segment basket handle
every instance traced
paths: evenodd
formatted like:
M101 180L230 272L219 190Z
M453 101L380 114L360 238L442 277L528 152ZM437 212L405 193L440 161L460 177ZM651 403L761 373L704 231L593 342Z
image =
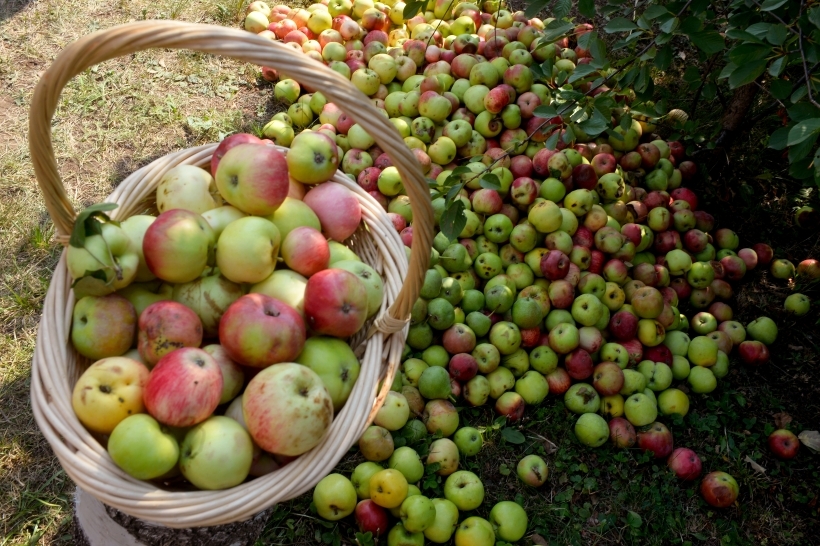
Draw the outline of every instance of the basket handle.
M377 322L378 328L388 334L402 329L417 298L428 267L433 236L434 218L427 184L418 163L396 130L363 93L348 80L324 65L289 47L246 31L211 25L158 20L129 23L95 32L72 43L63 50L39 80L33 96L29 119L29 146L36 177L50 215L56 227L58 239L65 244L72 230L76 213L68 198L58 171L51 138L51 122L63 88L70 79L92 66L104 61L152 48L173 49L187 49L225 56L260 66L273 67L311 88L319 90L363 127L389 156L401 175L405 190L410 199L414 220L413 248L407 278L395 302Z

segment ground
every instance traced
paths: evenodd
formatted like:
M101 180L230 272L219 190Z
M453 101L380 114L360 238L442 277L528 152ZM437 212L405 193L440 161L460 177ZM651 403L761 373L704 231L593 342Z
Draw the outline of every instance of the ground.
M772 349L772 363L760 369L749 369L734 361L732 371L713 395L693 397L693 409L685 419L670 424L678 445L690 446L703 456L706 470L729 470L742 486L739 504L726 510L712 510L701 501L694 485L676 483L665 467L636 452L582 448L571 432L574 419L553 397L514 427L494 422L491 411L463 410L462 421L483 428L486 444L480 455L465 464L485 481L488 500L519 499L531 515L530 541L535 544L695 543L782 544L819 544L820 461L805 447L795 462L781 463L768 454L764 440L777 421L792 418L791 430L817 429L820 419L818 304L810 315L795 321L782 312L782 301L791 288L761 272L754 272L737 288L734 309L744 323L764 313L776 319L782 332ZM105 2L94 0L10 0L0 3L0 544L70 544L72 486L35 425L28 401L30 366L42 302L60 251L33 174L26 140L28 107L34 85L62 47L89 32L132 20L163 18L234 25L238 0L142 0ZM104 63L74 79L65 91L52 127L58 162L71 202L80 207L102 200L127 174L170 151L217 140L223 133L258 128L275 110L269 85L259 79L256 67L191 52L152 51ZM724 225L738 230L744 243L770 242L782 256L796 261L819 254L817 233L803 231L793 224L791 209L811 196L784 176L786 160L763 153L762 135L752 131L730 151L732 165L719 180L704 180L698 185L707 209ZM353 543L355 530L350 523L332 524L317 519L307 495L278 507L263 536L261 544ZM527 489L515 478L515 464L526 453L542 453L550 465L550 481L538 490ZM440 479L425 479L424 490L432 496L441 491ZM360 460L353 453L338 468L347 475ZM818 287L795 287L817 298ZM700 109L705 120L720 109Z

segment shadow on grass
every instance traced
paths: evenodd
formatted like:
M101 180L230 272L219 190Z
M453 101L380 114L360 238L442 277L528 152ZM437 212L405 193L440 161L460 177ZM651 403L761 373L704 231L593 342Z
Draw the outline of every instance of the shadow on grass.
M27 7L35 1L33 0L3 0L0 4L0 22L9 19Z

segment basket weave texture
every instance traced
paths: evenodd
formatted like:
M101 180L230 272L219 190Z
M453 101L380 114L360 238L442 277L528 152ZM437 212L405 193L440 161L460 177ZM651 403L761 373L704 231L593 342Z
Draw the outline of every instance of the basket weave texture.
M41 78L35 90L30 113L30 150L36 176L61 243L68 241L76 214L59 176L51 139L51 121L64 86L71 78L97 63L150 48L187 49L230 57L259 66L271 66L324 95L357 121L389 156L400 173L412 205L414 220L413 251L408 265L402 242L381 206L349 178L338 171L332 180L350 188L362 206L364 224L346 243L382 275L386 289L383 304L370 328L350 341L361 358L361 373L347 403L335 417L327 434L317 447L275 472L223 491L171 491L128 476L111 460L102 444L80 424L71 407L72 388L84 367L69 339L74 299L63 253L53 276L44 305L32 368L32 405L36 421L69 476L86 492L127 514L168 527L179 528L210 526L244 520L275 504L307 492L335 466L357 440L381 406L397 370L407 333L407 322L427 270L434 223L427 185L420 167L396 130L368 99L345 78L294 49L247 32L217 26L169 21L146 21L122 25L90 34L65 48ZM171 153L129 175L106 200L120 205L110 216L118 221L144 211L165 171L182 164L208 166L216 143Z

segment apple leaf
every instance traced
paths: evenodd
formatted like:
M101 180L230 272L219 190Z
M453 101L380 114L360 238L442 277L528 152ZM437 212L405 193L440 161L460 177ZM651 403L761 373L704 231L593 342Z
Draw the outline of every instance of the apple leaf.
M482 188L494 190L500 190L501 188L500 182L497 176L491 173L486 173L480 178L479 183Z
M793 146L800 143L809 138L820 130L820 118L813 118L802 121L791 128L788 135L787 146Z
M803 430L798 436L799 440L810 449L816 453L820 452L820 431L811 431Z
M464 213L465 208L464 203L460 200L454 200L445 210L440 221L441 231L450 241L454 241L459 235L466 225L467 219Z
M788 127L781 127L773 132L770 136L768 147L777 150L782 150L786 148L788 139L789 129Z
M368 531L365 533L357 532L355 536L356 540L358 546L376 546L376 542L375 544L372 533Z
M525 15L530 18L534 17L543 9L547 6L548 0L534 0L528 3L525 9Z
M820 6L815 5L815 6L808 10L807 13L810 22L817 27L820 28Z
M760 7L761 11L772 11L786 4L790 0L765 0Z
M592 19L595 15L595 4L594 0L580 0L578 6L578 10L583 16Z
M551 105L540 105L534 110L533 114L535 117L546 118L550 118L558 116L556 109Z
M635 23L623 17L616 17L611 20L604 28L605 32L610 33L629 31L637 29L638 27Z
M92 235L101 234L101 228L100 223L104 221L110 221L110 217L104 212L116 209L118 205L114 203L99 203L88 207L78 214L76 218L70 239L69 244L77 248L83 248L85 244L85 238Z
M556 0L553 9L553 16L558 19L562 19L568 15L571 9L572 5L572 0Z
M755 81L765 70L768 63L765 59L751 62L746 62L733 71L728 80L730 88L734 89Z
M416 2L410 2L406 4L403 10L403 19L410 19L416 15L426 6L426 2L422 1L418 1Z
M708 31L691 32L689 36L694 45L708 55L712 55L721 52L725 47L725 42L723 37L715 30L706 30Z
M526 440L525 436L519 431L515 429L511 428L505 427L501 432L503 438L509 443L518 445L523 444Z

